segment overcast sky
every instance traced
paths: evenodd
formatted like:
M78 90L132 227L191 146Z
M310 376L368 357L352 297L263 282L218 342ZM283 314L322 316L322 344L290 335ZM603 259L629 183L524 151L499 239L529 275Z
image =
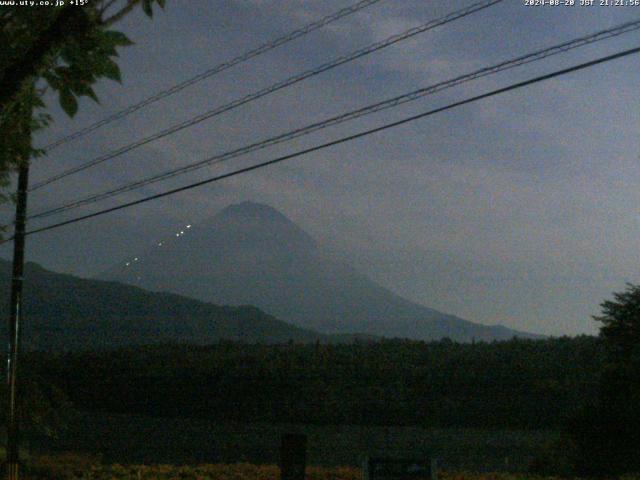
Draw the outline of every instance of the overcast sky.
M410 299L469 320L553 335L597 332L591 315L599 313L599 303L629 282L640 282L639 262L640 148L640 56L633 56L476 103L281 164L85 222L28 237L28 258L56 271L90 276L170 235L181 226L206 219L228 204L251 199L274 206L335 252L381 284ZM181 165L336 114L639 17L640 7L526 7L523 0L506 0L500 4L328 72L35 192L29 200L31 213ZM77 129L297 27L350 4L356 0L167 0L167 9L150 20L138 12L119 25L137 45L121 50L122 85L105 80L96 87L102 104L82 101L79 114L69 121L50 100L55 122L37 141L41 144ZM33 162L33 182L326 61L472 3L467 0L382 0L378 4L196 85ZM220 165L200 170L96 205L33 223L33 227L130 200L378 125L556 69L640 45L640 33L636 32L436 94L418 101ZM0 253L7 258L11 249L4 245Z

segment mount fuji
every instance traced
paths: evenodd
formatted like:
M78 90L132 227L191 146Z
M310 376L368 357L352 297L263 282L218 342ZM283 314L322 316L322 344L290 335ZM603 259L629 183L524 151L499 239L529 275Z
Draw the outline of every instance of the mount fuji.
M245 202L227 207L208 220L196 225L191 225L170 240L158 243L153 247L103 273L100 278L134 285L148 290L172 292L206 302L225 305L253 305L282 320L302 328L314 330L326 334L358 334L426 340L436 340L445 337L464 342L475 340L506 340L514 337L537 338L541 336L512 330L500 325L484 325L468 321L407 300L379 285L347 264L336 260L306 232L274 208L260 203Z

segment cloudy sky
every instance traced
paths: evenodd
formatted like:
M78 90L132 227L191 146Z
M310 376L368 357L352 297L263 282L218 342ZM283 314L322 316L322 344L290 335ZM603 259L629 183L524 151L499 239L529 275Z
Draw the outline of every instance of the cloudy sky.
M381 284L410 299L469 320L555 335L595 332L599 303L628 282L639 282L640 147L640 56L633 56L459 108L281 164L105 216L29 237L27 258L53 270L89 277L167 237L181 226L206 219L228 204L251 200L273 205L332 250ZM640 17L640 7L526 7L523 0L509 0L315 77L34 192L29 201L31 213L234 148L389 97ZM68 120L50 98L55 124L37 140L42 145L289 31L350 4L356 0L168 0L166 9L149 20L138 11L119 25L136 44L121 51L122 85L104 80L97 89L101 105L83 101L77 117ZM57 150L33 163L32 183L295 74L473 3L468 0L383 0L358 13L200 83ZM640 33L635 32L442 92L418 101L215 166L159 183L105 202L32 223L36 227L154 193L323 142L590 59L640 45ZM11 249L4 245L0 254L8 258Z

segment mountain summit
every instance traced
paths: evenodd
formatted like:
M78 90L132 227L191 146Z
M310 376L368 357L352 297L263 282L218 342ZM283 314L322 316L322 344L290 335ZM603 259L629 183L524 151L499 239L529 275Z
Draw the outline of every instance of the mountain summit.
M252 219L264 222L270 221L275 223L288 224L295 226L289 219L277 210L269 205L249 201L245 201L240 203L229 205L218 213L215 217L218 219L231 220L235 219L246 220Z
M281 213L272 207L264 204L247 201L241 203L228 206L213 217L212 221L203 227L203 232L207 235L215 236L213 230L217 230L217 234L229 236L246 244L255 242L275 248L298 249L316 248L316 243L312 237Z
M328 334L355 333L426 340L448 337L459 341L508 339L514 336L529 337L534 335L514 331L501 326L487 326L467 321L407 300L382 287L344 263L334 260L312 237L284 215L270 206L251 202L244 202L227 207L210 219L158 244L139 256L121 263L106 273L103 278L131 284L150 290L167 291L218 304L239 305L254 305L282 320Z

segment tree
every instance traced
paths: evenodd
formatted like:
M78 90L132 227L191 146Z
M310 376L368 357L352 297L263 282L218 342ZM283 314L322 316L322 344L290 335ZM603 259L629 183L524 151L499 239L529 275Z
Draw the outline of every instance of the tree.
M31 132L47 126L51 118L46 114L42 97L48 88L58 93L61 106L70 117L78 111L78 97L86 96L99 101L92 87L98 79L105 78L120 81L120 72L116 60L117 48L133 44L123 33L110 29L113 24L120 20L139 5L150 18L153 13L153 3L164 7L165 0L92 0L81 6L70 4L56 8L15 6L9 7L0 7L0 128L3 133L0 137L0 192L8 186L10 174L23 162L42 153L32 147ZM1 199L6 200L6 194Z
M619 360L625 361L640 345L640 285L627 284L627 288L624 292L614 293L614 301L608 300L601 303L602 315L593 318L601 323L600 336L611 349L611 353Z
M32 374L26 374L21 386L21 394L23 415L21 419L23 432L28 439L47 438L51 439L58 437L68 428L70 421L77 413L66 396L59 388ZM6 401L7 390L5 382L0 382L0 405ZM0 424L6 425L5 411L0 409Z
M0 11L0 130L0 189L8 187L10 172L18 170L18 184L11 297L10 333L6 403L7 407L7 449L6 469L8 478L17 479L19 468L19 426L18 405L24 398L18 395L17 369L21 297L24 255L24 232L30 158L41 154L32 147L32 132L49 124L50 117L41 111L46 107L42 99L46 89L50 88L58 93L61 106L70 117L78 111L78 97L87 96L98 101L92 85L103 76L120 82L120 72L116 62L117 48L132 44L125 35L108 27L123 17L139 4L148 16L152 15L154 2L164 6L164 0L102 0L92 1L78 0L73 3L61 1L59 8L51 9L50 5L28 6L18 4ZM0 200L7 200L6 194Z
M640 473L640 285L628 284L625 291L614 294L614 299L602 302L602 315L593 318L601 323L600 336L607 350L607 364L599 381L599 394L597 399L574 420L571 428L573 436L578 448L578 473L593 475L616 475L630 473Z

